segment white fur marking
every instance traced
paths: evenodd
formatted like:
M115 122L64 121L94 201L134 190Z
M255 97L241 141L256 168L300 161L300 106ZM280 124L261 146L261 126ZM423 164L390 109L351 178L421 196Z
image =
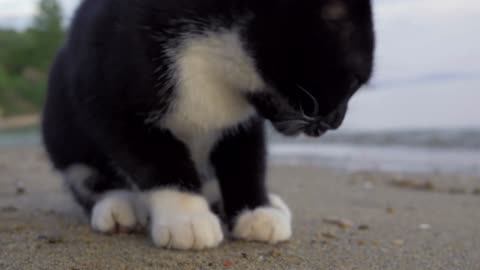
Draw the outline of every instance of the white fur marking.
M291 221L291 213L288 207L279 196L271 194L269 196L271 206L260 207L253 210L244 211L237 219L233 232L233 236L236 238L249 241L256 241L265 242L273 244L290 239L292 234Z
M83 183L84 180L89 177L94 173L93 169L85 165L81 164L76 164L69 166L64 172L64 177L69 181L74 182L78 182Z
M181 45L175 50L169 51L169 55L173 58L174 64L172 79L177 81L175 95L170 110L159 125L168 128L173 134L187 145L197 169L202 176L208 178L211 170L209 157L212 149L224 130L244 122L256 112L245 97L246 92L260 91L264 89L264 83L257 71L253 60L243 46L238 29L229 30L224 29L217 32L206 32L201 34L186 36L182 39Z
M98 201L95 205L92 211L91 224L92 228L97 231L103 233L113 233L119 230L120 232L133 230L138 225L145 225L147 220L146 213L139 204L134 193L127 191L115 191L105 194L104 198Z
M161 190L147 193L146 202L150 210L151 220L151 236L155 246L183 250L201 250L207 248L212 248L218 246L224 238L219 219L210 211L208 203L203 197L193 194L169 190Z
M83 198L88 198L93 201L96 201L100 196L85 187L85 181L90 177L96 173L94 169L86 165L80 164L73 164L63 171L62 174L66 184Z
M175 64L173 79L178 80L176 88L174 103L171 110L162 124L169 128L177 133L183 133L196 134L200 132L209 132L213 130L222 130L240 123L252 115L254 110L244 97L245 92L260 91L264 88L264 83L257 71L253 60L244 48L237 29L229 30L224 30L217 32L207 32L201 35L186 36L177 50L171 53Z

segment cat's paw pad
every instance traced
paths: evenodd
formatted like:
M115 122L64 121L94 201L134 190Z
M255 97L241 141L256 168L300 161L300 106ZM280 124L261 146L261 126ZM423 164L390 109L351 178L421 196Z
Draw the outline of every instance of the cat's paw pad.
M265 242L273 244L290 239L292 234L291 221L291 213L288 207L279 196L271 194L269 197L270 201L270 206L266 206L242 212L237 218L233 231L233 236L238 239L249 241L254 241Z
M109 193L102 199L97 202L92 210L91 221L91 225L94 230L98 232L107 234L119 232L130 232L137 226L137 219L135 213L134 204L132 201L132 195L128 192L117 191Z
M216 247L223 241L223 234L220 222L217 216L212 213L206 200L202 197L197 195L168 190L152 192L149 196L149 201L151 217L151 236L154 244L159 247L184 250L199 250Z

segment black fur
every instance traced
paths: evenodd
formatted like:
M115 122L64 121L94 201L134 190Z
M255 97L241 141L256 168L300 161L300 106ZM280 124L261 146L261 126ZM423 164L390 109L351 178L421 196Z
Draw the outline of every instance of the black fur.
M74 164L84 164L96 170L88 187L94 194L117 188L131 188L132 183L141 190L149 190L157 187L174 186L187 191L200 192L201 178L191 158L188 147L168 130L160 128L148 119L161 120L175 96L175 86L166 75L172 63L161 48L178 46L179 37L188 32L202 33L205 29L228 28L240 24L244 26L242 36L245 46L255 59L258 71L271 88L261 94L245 96L260 114L241 126L228 130L212 151L211 160L221 187L226 214L231 219L243 208L254 208L267 203L267 193L264 180L266 161L263 118L272 121L278 130L288 135L302 133L317 136L340 125L345 114L348 100L359 87L368 81L372 71L374 40L370 1L366 0L143 0L122 1L110 0L84 0L77 12L64 48L60 50L51 71L48 97L44 113L43 131L46 147L56 168L63 172ZM345 14L331 18L325 11L329 5L343 5ZM78 201L89 211L94 203L73 190Z

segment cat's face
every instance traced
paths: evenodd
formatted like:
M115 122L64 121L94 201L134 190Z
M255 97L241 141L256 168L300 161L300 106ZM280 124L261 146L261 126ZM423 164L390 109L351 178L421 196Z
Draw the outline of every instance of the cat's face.
M287 135L294 135L302 133L312 136L318 136L330 129L337 129L344 119L349 100L356 91L369 80L372 72L374 49L374 35L370 0L286 0L273 11L277 15L270 15L269 20L275 23L258 20L259 25L268 25L263 29L252 31L251 35L258 40L252 46L260 70L272 88L268 92L261 95L252 96L252 102L263 116L270 120L279 131Z

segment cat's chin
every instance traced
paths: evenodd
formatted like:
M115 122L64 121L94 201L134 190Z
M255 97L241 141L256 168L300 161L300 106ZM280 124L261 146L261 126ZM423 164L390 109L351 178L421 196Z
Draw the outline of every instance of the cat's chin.
M316 138L320 137L326 134L327 132L327 130L313 129L311 130L305 130L304 133L306 136Z
M297 128L295 125L291 126L285 126L285 124L278 125L278 126L274 124L275 129L281 134L285 136L292 137L303 135L310 137L316 137L314 138L320 137L327 133L327 131L328 130L319 128L313 127L307 127Z
M291 105L288 99L284 96L273 90L261 93L258 93L248 96L248 100L255 108L260 116L270 121L275 129L280 133L286 136L293 137L303 134L310 137L319 137L323 135L329 130L336 128L336 123L330 123L334 120L333 116L322 116L318 115L318 105L316 105L312 116L305 113L300 105L298 109ZM343 119L344 117L336 116L334 117Z

